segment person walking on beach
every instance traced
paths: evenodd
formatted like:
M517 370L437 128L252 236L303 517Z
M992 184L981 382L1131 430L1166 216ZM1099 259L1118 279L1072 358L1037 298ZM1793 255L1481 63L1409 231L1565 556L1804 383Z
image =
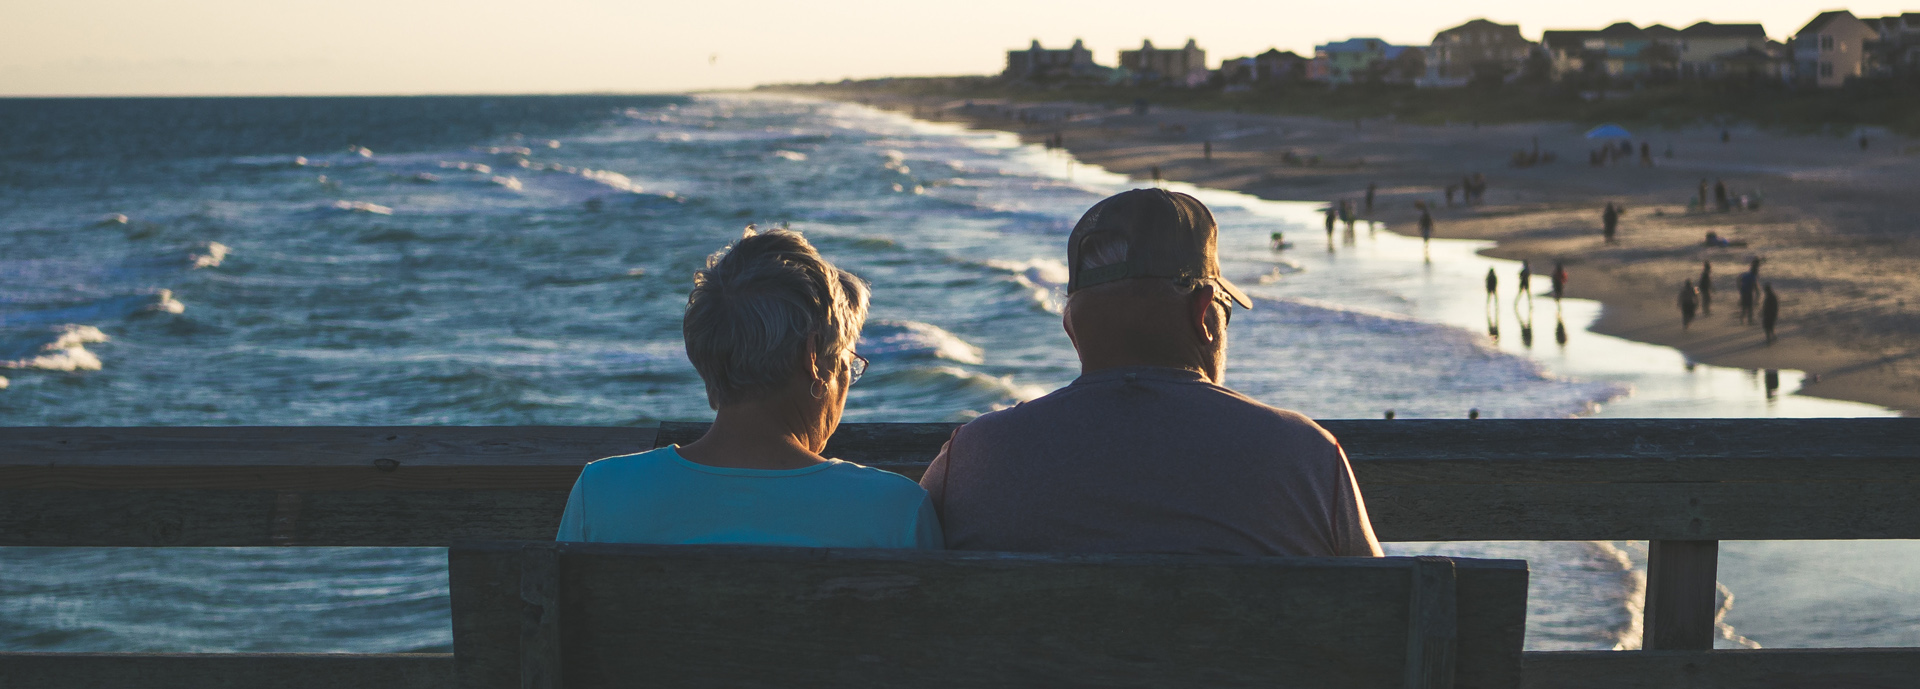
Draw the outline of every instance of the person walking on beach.
M1711 316L1712 289L1711 284L1712 271L1710 261L1703 261L1703 267L1700 275L1698 287L1700 302L1701 316Z
M1779 306L1777 297L1769 282L1763 284L1764 296L1761 307L1760 317L1766 341L1770 346L1775 340L1775 330L1779 313Z
M1708 209L1708 193L1709 185L1706 178L1701 178L1698 187L1698 207L1701 212L1706 212Z
M1529 261L1523 259L1521 268L1518 275L1518 289L1521 294L1531 295L1530 286L1531 273Z
M1716 180L1714 186L1714 194L1717 209L1721 212L1728 212L1730 209L1730 199L1726 186L1722 180Z
M1151 176L1155 186L1159 186L1162 181L1162 174L1159 166L1155 165L1151 167Z
M1752 261L1749 270L1741 275L1738 282L1740 294L1740 310L1739 323L1744 324L1752 324L1754 316L1754 307L1758 294L1760 259L1756 257Z
M1365 211L1369 213L1373 212L1374 203L1377 187L1375 183L1370 182L1366 188L1365 197Z
M1551 295L1557 302L1561 299L1564 293L1564 289L1568 278L1567 273L1561 261L1556 261L1553 272L1550 277L1551 283Z
M1330 248L1333 244L1337 215L1336 205L1330 202L1325 210L1325 230Z
M1614 204L1609 202L1606 206L1603 212L1603 239L1605 243L1614 243L1616 231L1620 215L1618 210Z
M1489 268L1485 280L1488 301L1497 305L1497 294L1498 280L1496 272L1494 268Z
M1774 344L1774 324L1780 323L1780 297L1774 295L1774 284L1767 282L1760 287L1767 294L1761 301L1761 330L1766 330L1766 344Z
M1685 281L1679 293L1678 302L1682 317L1683 331L1689 328L1691 322L1695 317L1698 306L1698 295L1691 279Z
M1444 189L1446 208L1452 208L1454 204L1454 197L1459 188L1458 185L1449 184Z
M1653 167L1654 163L1649 142L1643 142L1640 146L1640 165L1643 167Z
M1081 364L1080 376L1067 386L1032 401L983 415L955 430L925 471L922 484L935 504L950 549L1023 552L1144 553L1280 556L1381 556L1351 465L1334 437L1302 414L1270 407L1223 386L1231 310L1252 307L1245 294L1220 274L1217 252L1218 228L1209 210L1192 196L1150 189L1125 192L1096 203L1078 222L1067 239L1068 294L1061 321Z
M1429 210L1423 204L1419 221L1419 228L1421 237L1423 241L1423 249L1430 246L1430 241L1432 237L1434 229L1434 222Z

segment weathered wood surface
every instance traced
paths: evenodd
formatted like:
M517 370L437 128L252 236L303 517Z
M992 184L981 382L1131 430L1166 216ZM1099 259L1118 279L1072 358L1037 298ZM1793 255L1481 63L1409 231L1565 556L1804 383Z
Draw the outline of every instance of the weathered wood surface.
M1910 689L1920 685L1920 648L1886 648L1882 649L1778 649L1706 651L1532 652L1523 654L1525 689Z
M1414 559L1081 556L689 546L560 545L559 590L567 688L624 686L641 677L656 686L807 687L1117 686L1405 687ZM461 687L520 687L523 543L459 543L449 551L456 663ZM1523 562L1455 559L1459 600L1455 687L1518 687L1527 575Z
M166 546L171 545L445 545L461 538L550 538L578 468L593 459L698 438L705 425L669 423L658 429L628 428L304 428L0 429L0 545ZM1712 420L1581 420L1326 421L1350 453L1379 537L1389 541L1506 540L1724 540L1920 538L1920 419ZM956 424L843 424L827 454L917 477Z
M12 489L426 490L491 490L568 489L585 463L603 457L652 449L657 429L641 427L218 427L84 428L0 427L0 486Z
M0 653L0 689L67 689L117 687L156 689L439 689L456 686L452 654L214 654ZM1910 689L1920 675L1920 649L1890 648L1882 649L1781 649L1708 651L1522 652L1522 686L1526 689Z
M1649 543L1647 588L1643 612L1643 649L1648 650L1712 650L1715 634L1718 541L1670 541L1654 540Z
M452 654L283 654L0 653L0 689L337 689L450 689L454 683Z
M1443 557L1417 557L1412 564L1412 583L1404 684L1409 689L1453 689L1458 641L1458 611L1457 574L1454 561Z

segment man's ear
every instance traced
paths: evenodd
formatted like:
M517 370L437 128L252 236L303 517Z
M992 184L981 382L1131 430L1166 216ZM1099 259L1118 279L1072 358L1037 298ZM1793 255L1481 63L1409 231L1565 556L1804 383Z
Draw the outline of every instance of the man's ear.
M1188 307L1189 311L1188 320L1197 338L1202 342L1210 344L1216 341L1218 334L1208 320L1212 305L1217 297L1216 286L1209 282L1197 286L1190 295Z

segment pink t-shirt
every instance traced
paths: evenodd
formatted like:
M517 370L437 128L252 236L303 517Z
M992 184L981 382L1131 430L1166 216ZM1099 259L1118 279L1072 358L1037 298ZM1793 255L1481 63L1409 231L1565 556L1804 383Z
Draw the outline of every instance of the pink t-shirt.
M958 429L921 479L939 514L949 549L1043 552L1158 553L1318 556L1380 554L1345 453L1329 433L1301 414L1270 407L1203 379L1196 371L1135 366L1096 371L1045 397L983 416Z

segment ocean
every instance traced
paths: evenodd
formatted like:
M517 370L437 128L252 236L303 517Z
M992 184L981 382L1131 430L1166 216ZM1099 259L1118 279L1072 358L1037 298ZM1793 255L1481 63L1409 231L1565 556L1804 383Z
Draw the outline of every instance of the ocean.
M750 224L803 231L829 259L873 282L873 311L859 347L874 365L849 398L846 421L957 421L1041 395L1074 379L1078 364L1059 324L1065 233L1091 202L1139 183L997 132L973 131L848 104L738 94L662 96L0 100L0 425L635 425L710 418L700 382L683 355L678 323L693 270ZM1227 384L1260 400L1323 418L1458 418L1883 416L1887 409L1796 395L1801 373L1745 371L1693 364L1675 350L1589 333L1598 304L1547 299L1543 265L1530 299L1517 290L1517 263L1478 256L1485 242L1411 240L1370 222L1325 241L1316 205L1174 185L1207 201L1220 220L1223 270L1256 298L1255 310L1235 316ZM436 549L0 549L0 651L435 651L450 644L444 552ZM1905 542L1724 542L1722 646L1920 646L1920 544ZM1390 544L1393 554L1436 552L1529 559L1534 574L1527 647L1541 650L1635 648L1646 546L1634 542ZM1481 283L1490 267L1503 279L1498 303L1489 303ZM1292 248L1273 251L1271 233L1284 232Z

